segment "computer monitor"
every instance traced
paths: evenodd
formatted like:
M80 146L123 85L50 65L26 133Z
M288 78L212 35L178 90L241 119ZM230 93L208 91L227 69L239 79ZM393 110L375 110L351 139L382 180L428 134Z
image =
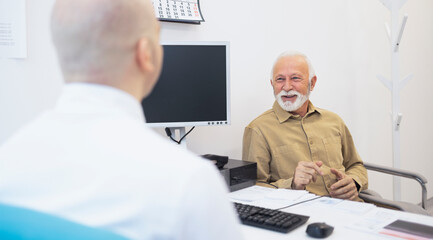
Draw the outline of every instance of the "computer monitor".
M163 42L164 56L162 71L158 81L150 95L141 102L146 120L149 126L158 127L214 126L230 124L229 57L229 42Z

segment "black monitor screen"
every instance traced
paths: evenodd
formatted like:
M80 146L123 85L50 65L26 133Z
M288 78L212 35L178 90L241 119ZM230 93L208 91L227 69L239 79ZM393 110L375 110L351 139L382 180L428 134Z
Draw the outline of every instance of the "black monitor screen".
M229 124L230 119L229 115L228 66L228 42L210 43L203 43L179 44L163 44L164 52L164 56L163 65L160 77L151 94L142 101L146 122L151 125L163 127L176 127L202 125L212 125Z

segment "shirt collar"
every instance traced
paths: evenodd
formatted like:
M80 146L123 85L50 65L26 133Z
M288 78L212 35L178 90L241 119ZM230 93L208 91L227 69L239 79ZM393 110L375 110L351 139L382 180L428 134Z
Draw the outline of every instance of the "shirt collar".
M143 110L140 102L137 101L133 96L126 92L117 88L105 85L88 83L66 83L63 88L63 92L58 101L56 107L57 111L64 111L78 113L113 113L126 115L140 121L145 121Z
M290 118L300 118L300 116L299 115L295 115L291 113L286 111L282 108L281 107L277 101L275 101L272 108L274 111L280 123L282 123L286 121ZM317 108L308 100L309 101L308 106L308 110L305 116L303 117L307 117L312 114L316 112L320 114L320 109Z

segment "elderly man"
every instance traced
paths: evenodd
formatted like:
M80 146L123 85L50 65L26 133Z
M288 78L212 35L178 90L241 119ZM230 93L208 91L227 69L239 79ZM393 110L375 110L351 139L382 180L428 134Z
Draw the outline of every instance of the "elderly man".
M241 239L238 221L232 205L228 200L226 187L215 167L208 162L171 144L145 126L143 112L139 102L150 93L156 82L162 65L162 48L159 43L159 26L153 14L152 5L149 0L57 0L53 9L51 23L52 37L66 84L55 108L44 113L19 131L0 148L0 202L30 208L63 217L83 224L107 229L132 239Z
M245 129L243 143L243 160L257 162L259 184L272 185L277 188L304 189L319 195L327 195L337 198L355 200L359 200L358 192L367 188L367 174L362 162L355 148L353 140L349 131L340 117L329 111L315 107L309 100L310 92L314 89L317 79L309 59L301 53L295 52L284 52L275 61L272 71L271 82L276 100L272 108L262 114L250 123Z

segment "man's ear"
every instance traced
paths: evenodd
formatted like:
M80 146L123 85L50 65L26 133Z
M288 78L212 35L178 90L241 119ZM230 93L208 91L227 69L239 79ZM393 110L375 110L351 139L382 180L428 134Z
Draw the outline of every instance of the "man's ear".
M151 72L153 72L155 68L153 56L153 52L151 43L148 38L143 38L138 41L138 42L136 50L136 61L138 66L140 70L146 72L146 73Z
M314 88L317 80L317 78L315 75L311 80L311 84L310 91L313 91Z

